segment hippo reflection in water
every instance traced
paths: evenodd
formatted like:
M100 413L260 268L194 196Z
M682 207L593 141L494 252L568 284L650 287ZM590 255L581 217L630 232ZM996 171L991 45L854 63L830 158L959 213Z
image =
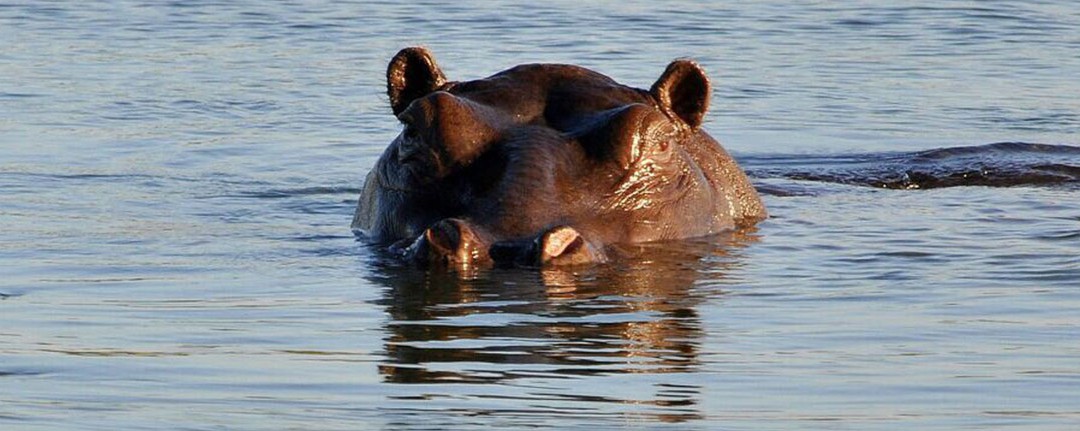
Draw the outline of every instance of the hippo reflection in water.
M688 60L674 60L648 91L624 86L597 72L571 65L547 64L521 65L480 80L449 82L426 49L413 47L400 51L389 64L387 76L391 108L404 127L366 178L352 226L353 230L411 260L425 265L460 267L500 265L535 266L606 262L609 245L706 236L752 224L766 217L764 206L747 177L721 145L700 128L712 93L709 80L697 64Z

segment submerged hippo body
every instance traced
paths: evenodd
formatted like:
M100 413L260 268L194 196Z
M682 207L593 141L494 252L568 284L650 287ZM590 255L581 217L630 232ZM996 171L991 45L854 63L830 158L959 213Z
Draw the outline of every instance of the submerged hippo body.
M623 86L594 71L571 65L543 64L521 65L477 81L447 81L427 49L407 48L395 55L387 71L391 108L404 127L367 176L352 227L372 241L389 244L406 258L425 264L460 266L507 264L532 266L606 261L606 245L704 236L755 223L767 214L753 186L728 153L700 127L709 103L710 82L698 65L688 60L675 60L648 91Z

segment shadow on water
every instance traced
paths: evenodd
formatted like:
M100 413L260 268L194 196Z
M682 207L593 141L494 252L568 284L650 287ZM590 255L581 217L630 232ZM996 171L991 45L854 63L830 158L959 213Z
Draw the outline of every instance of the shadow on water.
M495 269L464 273L422 271L385 261L378 265L372 281L387 288L381 302L391 319L385 326L385 359L378 369L385 382L396 384L422 384L430 392L433 384L509 385L526 387L529 399L554 403L613 403L640 409L659 409L649 415L666 422L699 419L700 388L685 377L669 381L662 376L693 374L700 366L699 352L704 330L697 307L708 299L722 295L727 273L740 264L741 249L758 240L754 231L739 231L718 237L677 243L659 243L620 248L614 264L587 268L528 270ZM622 385L598 393L589 391L605 385L594 382L614 377ZM447 387L447 396L462 396L461 390ZM586 378L594 384L571 383Z
M779 178L893 189L925 189L962 186L987 186L992 187L1037 186L1080 183L1080 147L1074 146L1008 142L976 146L954 147L907 153L880 153L826 156L780 155L750 157L741 160L749 175L757 179ZM772 194L783 194L782 190L775 191L766 187L762 192Z

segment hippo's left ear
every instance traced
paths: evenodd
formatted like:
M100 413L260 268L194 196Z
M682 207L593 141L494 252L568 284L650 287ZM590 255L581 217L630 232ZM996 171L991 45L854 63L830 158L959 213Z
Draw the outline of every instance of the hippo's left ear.
M650 92L655 98L663 110L683 120L690 128L695 130L702 124L704 116L708 108L711 92L711 86L709 80L704 71L696 62L686 59L678 59L670 63L660 78L651 87Z
M403 49L396 54L389 64L387 72L387 82L388 94L393 112L397 116L403 111L416 99L422 97L435 91L446 83L446 79L430 52L422 47L412 47Z

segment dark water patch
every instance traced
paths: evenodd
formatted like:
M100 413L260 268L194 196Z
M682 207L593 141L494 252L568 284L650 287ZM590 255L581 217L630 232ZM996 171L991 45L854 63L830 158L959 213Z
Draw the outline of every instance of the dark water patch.
M280 105L272 101L260 100L199 100L187 99L169 100L140 98L127 100L114 101L100 108L103 112L95 114L100 118L113 121L126 121L130 122L147 121L175 121L179 118L197 118L201 120L212 118L216 120L243 120L264 115L281 109Z
M9 377L34 376L45 374L45 373L40 371L26 370L4 370L0 369L0 378Z
M151 175L137 174L116 174L94 173L75 173L67 174L49 173L27 172L0 172L7 175L20 175L30 177L36 177L48 180L49 179L59 180L63 181L68 180L82 180L86 179L93 180L104 180L109 181L135 179L141 180L159 178Z
M880 26L888 23L889 22L864 19L842 19L833 21L833 25L841 27L866 28Z
M1074 130L1080 129L1080 117L1073 113L1059 112L1057 113L1051 113L1040 116L1031 117L999 119L997 121L1001 123L1005 123L1006 128L1016 130L1043 130L1049 128L1064 128Z
M356 256L360 255L354 247L338 247L334 248L326 247L308 250L303 250L302 252L307 255L319 257L341 257Z
M326 29L341 28L346 26L334 23L303 23L299 24L293 24L286 26L291 29L306 30L315 30Z
M190 356L190 354L185 352L146 351L114 349L41 349L42 352L46 352L67 355L83 357L160 357L177 356L179 357Z
M1055 233L1040 235L1035 237L1036 239L1048 241L1071 241L1080 240L1080 230L1076 231Z
M804 156L800 155L752 157L744 161L748 174L756 178L786 178L796 180L846 184L889 189L927 189L963 186L977 186L1000 187L1057 185L1080 182L1080 147L1073 146L1012 142L1004 142L977 146L954 147L907 153L882 153L829 156ZM784 190L771 194L784 195Z
M89 183L122 183L160 186L162 182L192 183L199 184L211 184L217 186L251 186L268 185L266 181L239 178L231 174L215 172L200 176L163 175L148 173L81 172L60 173L54 172L44 172L27 170L17 166L10 170L0 165L0 176L8 176L16 178L15 183L69 185L85 181Z
M841 188L850 188L851 186L834 184L818 183L811 183L785 180L779 183L772 181L755 181L755 189L761 194L767 196L789 197L808 196L818 196L831 193L842 192ZM770 217L783 218L783 215L773 215ZM792 221L796 224L800 221Z
M28 93L6 92L0 92L0 100L7 99L25 99L30 98L43 97L44 95L40 94Z
M286 238L283 239L287 241L304 242L318 242L330 240L337 240L346 239L353 240L355 237L352 235L300 235Z
M971 155L1018 154L1038 153L1080 156L1080 147L1064 145L1013 142L1001 142L978 146L962 146L928 150L915 153L914 160L932 160Z
M313 187L306 187L291 189L274 189L258 191L244 192L232 195L223 195L214 197L235 197L246 198L269 199L277 199L316 195L339 194L355 195L360 193L362 189L354 187L344 186L317 186Z

